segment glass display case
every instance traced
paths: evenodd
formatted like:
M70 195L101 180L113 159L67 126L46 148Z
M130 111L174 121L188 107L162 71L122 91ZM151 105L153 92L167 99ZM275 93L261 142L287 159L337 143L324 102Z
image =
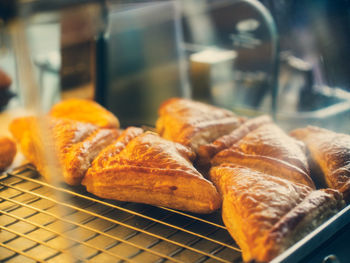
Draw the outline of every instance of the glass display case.
M154 132L159 107L167 98L178 97L189 98L230 110L246 119L269 114L286 133L295 128L314 125L350 134L350 85L348 41L350 30L350 1L312 0L295 1L279 0L174 0L170 1L138 0L24 0L12 1L0 0L0 136L12 117L33 114L42 118L56 102L70 98L93 99L119 118L121 131L131 126L141 127L150 132ZM0 176L0 222L1 232L0 261L49 262L242 262L241 250L229 234L218 212L202 215L161 207L103 199L88 193L84 187L44 181L32 165L22 165L21 160ZM350 205L285 251L272 262L346 262L350 256L344 245L349 243ZM46 149L48 163L55 162L56 155ZM53 138L44 132L44 138L49 146Z

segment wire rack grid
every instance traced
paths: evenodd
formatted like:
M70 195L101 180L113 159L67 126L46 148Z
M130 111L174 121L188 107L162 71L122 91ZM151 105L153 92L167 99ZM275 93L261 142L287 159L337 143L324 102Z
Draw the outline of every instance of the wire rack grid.
M182 212L162 207L157 207L141 204L100 199L86 192L83 187L70 187L64 184L57 186L51 185L42 180L33 167L29 165L25 165L9 173L2 174L0 181L0 228L0 262L7 262L154 262L158 263L165 262L241 262L241 252L230 236L222 222L219 212L207 215L200 215ZM58 201L57 192L65 198Z

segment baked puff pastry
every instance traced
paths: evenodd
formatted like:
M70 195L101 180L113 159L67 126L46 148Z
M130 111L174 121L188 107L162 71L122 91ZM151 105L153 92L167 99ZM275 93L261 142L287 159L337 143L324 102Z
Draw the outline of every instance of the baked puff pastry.
M51 181L55 180L62 181L62 180L71 185L79 185L87 170L90 166L93 160L101 150L117 139L119 131L115 129L102 129L92 124L84 123L66 119L59 119L47 117L42 118L30 117L22 117L12 121L9 128L17 142L20 144L21 151L30 162L35 165L40 174ZM59 175L63 174L63 178L51 178L52 171L58 171L55 175Z
M117 117L94 101L90 100L82 99L72 98L60 102L54 105L49 113L49 115L56 118L60 118L73 120L81 122L93 124L99 127L104 128L119 128L120 125Z
M247 121L238 128L229 134L220 138L208 145L201 146L198 153L201 160L211 159L213 167L222 163L233 163L252 168L259 171L290 180L297 183L301 183L309 186L315 188L314 184L309 175L309 168L305 151L305 146L300 142L289 136L272 121L270 117L266 116L262 116Z
M211 168L210 177L217 187L223 199L222 210L222 218L229 232L242 250L242 256L244 261L268 262L306 235L330 217L338 212L344 205L341 194L335 190L329 189L316 191L305 185L296 183L247 168L230 164Z
M171 98L162 104L159 109L159 117L156 124L157 132L164 138L172 141L177 142L189 147L196 152L199 146L213 141L217 138L232 131L240 125L244 120L233 113L233 112L202 103L180 98Z
M4 170L11 165L16 154L17 150L15 142L11 139L5 136L0 136L0 172Z
M191 162L196 155L190 149L180 144L169 141L152 132L143 132L141 128L129 127L121 135L116 142L102 151L94 161L83 180L82 184L86 186L88 192L92 193L100 197L124 201L136 202L167 207L199 213L209 213L214 211L220 207L221 203L220 197L214 185L203 177L193 166Z
M349 203L350 201L350 135L338 133L325 129L312 126L307 126L309 127L297 129L291 132L292 136L304 142L309 150L311 166L315 167L315 171L312 175L317 182L323 186L327 186L331 188L340 190L343 194L345 200Z

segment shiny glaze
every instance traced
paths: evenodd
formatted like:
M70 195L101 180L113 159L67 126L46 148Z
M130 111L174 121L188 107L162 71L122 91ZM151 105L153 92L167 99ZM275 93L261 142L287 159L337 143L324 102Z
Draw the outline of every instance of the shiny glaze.
M213 184L205 179L193 166L191 162L195 155L189 148L177 143L166 140L151 132L145 132L140 134L140 129L131 127L124 131L118 140L100 153L93 163L82 183L86 186L88 191L102 197L125 201L131 201L163 206L195 212L202 213L209 213L219 208L221 204L220 198Z
M342 208L344 204L339 193L336 191L323 190L313 191L310 187L266 174L244 167L238 166L231 164L221 164L223 165L212 168L210 172L210 177L218 188L223 199L222 212L224 222L230 233L241 248L244 261L255 260L259 262L265 262L269 261L315 228L330 216L334 214Z

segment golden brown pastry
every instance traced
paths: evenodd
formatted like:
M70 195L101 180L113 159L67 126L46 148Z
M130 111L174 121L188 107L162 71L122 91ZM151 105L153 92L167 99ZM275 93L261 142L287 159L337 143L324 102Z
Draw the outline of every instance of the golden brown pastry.
M299 240L305 236L331 216L337 213L344 205L341 194L337 191L331 189L314 191L308 186L272 176L248 168L232 165L222 165L211 169L210 176L212 180L218 188L223 200L222 209L222 214L223 220L228 230L242 250L243 261L247 261L254 260L260 262L268 262Z
M308 148L310 155L311 166L316 167L317 172L312 174L314 176L314 180L318 182L324 183L331 188L340 190L343 193L345 201L350 202L350 135L338 133L326 129L310 126L295 130L291 132L292 136L304 142Z
M199 213L209 213L214 211L219 208L221 204L221 200L217 191L214 185L203 177L193 166L190 161L196 156L192 151L183 145L166 140L154 133L150 132L144 132L139 128L130 127L118 138L117 142L103 150L94 161L82 182L86 187L88 191L100 197L124 201L137 202L189 211Z
M196 152L199 146L213 141L217 138L232 131L242 123L243 119L237 116L233 112L202 103L180 98L173 98L164 102L159 109L159 118L156 124L157 132L164 138L172 141L177 142L189 147Z
M10 125L10 130L20 146L22 152L29 161L34 164L40 173L49 180L62 180L71 185L78 185L81 181L93 160L101 150L117 139L119 132L115 129L102 129L92 124L84 123L66 119L59 119L47 117L41 119L33 117L23 117L14 120ZM50 178L52 169L62 169L63 178Z
M314 188L314 184L309 175L309 169L305 152L305 146L285 133L267 116L262 116L245 122L240 127L229 134L218 139L211 144L202 146L199 151L199 155L204 159L208 159L216 153L211 162L213 166L223 163L232 163L244 166L279 177L291 180L291 181L304 184Z
M49 115L56 118L60 118L69 119L81 122L89 123L93 124L102 128L119 128L119 122L116 116L95 102L91 100L80 99L72 98L73 99L68 99L54 105L50 111Z
M0 136L0 171L2 171L6 169L7 167L11 165L16 154L16 145L14 141L9 138L5 136Z
M233 145L243 138L249 133L254 130L263 125L272 123L272 119L268 116L264 115L262 116L248 120L243 124L241 125L235 130L214 140L212 143L201 145L198 150L199 159L200 163L204 165L209 164L214 156L221 151L231 147Z

